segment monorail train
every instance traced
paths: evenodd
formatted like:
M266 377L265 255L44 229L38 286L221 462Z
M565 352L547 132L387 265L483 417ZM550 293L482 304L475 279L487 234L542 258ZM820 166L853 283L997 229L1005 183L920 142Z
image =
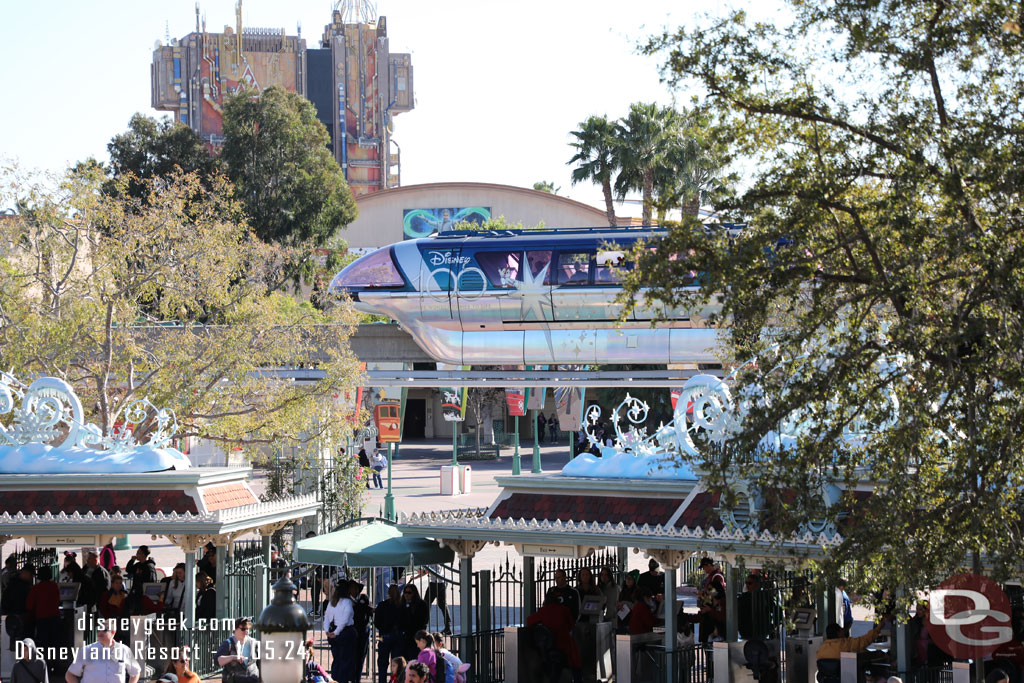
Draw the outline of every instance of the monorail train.
M661 304L641 302L624 322L618 322L623 306L615 302L623 270L631 266L624 258L639 240L664 234L656 229L577 229L486 232L458 231L390 245L357 259L332 278L330 291L348 294L360 311L387 316L397 321L432 358L450 364L614 364L718 363L714 353L719 334L703 322L711 310L669 310L666 321L650 326ZM694 280L679 286L697 286Z

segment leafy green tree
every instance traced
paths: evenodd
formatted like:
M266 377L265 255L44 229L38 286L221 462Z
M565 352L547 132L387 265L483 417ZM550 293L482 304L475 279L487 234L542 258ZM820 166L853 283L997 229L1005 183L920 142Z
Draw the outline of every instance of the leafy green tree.
M340 168L327 147L329 137L312 104L300 95L278 87L270 87L255 96L251 91L239 92L224 107L224 141L221 158L244 206L256 235L267 242L294 245L308 241L317 246L327 245L336 233L355 219L358 213L354 200Z
M612 176L618 168L615 150L616 141L614 136L615 126L604 116L595 115L580 123L578 130L570 132L575 139L571 144L577 151L568 163L578 165L572 170L571 177L573 185L586 180L601 184L609 226L613 227L617 226L612 190Z
M861 590L880 585L925 589L966 565L1002 577L1018 575L1024 543L1024 400L1024 365L1019 344L1024 337L1024 101L1024 64L1017 2L953 3L934 0L792 2L789 24L753 23L741 12L652 38L645 50L664 55L666 80L696 93L721 129L733 131L732 149L752 173L746 191L717 205L723 215L750 223L739 237L685 223L670 230L656 251L644 250L626 288L629 297L648 285L663 302L694 306L720 295L729 356L759 361L741 371L733 397L745 397L743 428L719 447L706 447L700 463L712 485L731 495L741 481L761 492L772 523L785 531L813 527L820 521L837 523L843 542L829 553L832 576L843 567L860 577ZM692 294L674 285L691 269L703 272L701 292Z
M89 418L107 435L139 399L175 411L181 437L194 436L228 448L241 447L254 455L265 448L301 447L322 440L337 442L349 432L352 409L333 399L361 382L358 364L345 343L355 321L349 306L340 304L325 313L297 303L277 290L285 275L285 265L294 258L287 247L268 245L254 237L228 182L216 179L206 188L196 174L173 173L144 183L150 192L143 198L134 197L129 177L115 181L113 193L100 191L106 178L97 167L90 172L37 182L9 170L2 173L0 200L17 197L33 208L29 213L0 222L0 243L7 245L0 258L0 357L21 376L49 375L62 378L75 387ZM276 379L266 368L297 367L317 358L325 378L306 386ZM142 440L156 427L154 410L145 409L145 418L132 432Z
M220 172L218 162L211 155L202 139L187 126L166 117L159 120L137 113L131 117L127 131L113 137L107 146L110 157L109 173L114 179L127 178L128 191L133 198L144 198L150 192L146 181L171 174L177 168L187 173L196 172L205 183ZM118 191L117 183L108 183L107 190L114 193Z
M538 181L533 184L533 190L557 195L561 188L555 186L553 182L547 181Z
M678 158L683 132L682 119L673 107L660 107L653 103L634 103L625 117L615 124L614 135L615 164L619 170L614 183L615 189L621 199L628 191L641 191L643 203L642 221L645 226L651 224L657 176L660 172L671 167L672 161Z

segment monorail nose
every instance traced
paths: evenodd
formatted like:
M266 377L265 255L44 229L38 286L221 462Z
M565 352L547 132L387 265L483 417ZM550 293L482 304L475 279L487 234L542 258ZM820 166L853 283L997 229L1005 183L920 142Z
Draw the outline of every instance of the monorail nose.
M405 283L393 260L391 247L385 247L359 258L340 271L332 280L329 286L329 292L336 294L343 293L349 294L354 300L358 301L358 292L363 290L402 287Z

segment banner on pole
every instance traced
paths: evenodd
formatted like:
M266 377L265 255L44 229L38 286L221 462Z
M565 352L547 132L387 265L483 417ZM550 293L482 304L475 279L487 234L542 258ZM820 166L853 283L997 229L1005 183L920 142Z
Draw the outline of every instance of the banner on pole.
M581 389L576 387L559 387L554 390L554 395L560 431L575 432L581 427L583 416L583 397Z

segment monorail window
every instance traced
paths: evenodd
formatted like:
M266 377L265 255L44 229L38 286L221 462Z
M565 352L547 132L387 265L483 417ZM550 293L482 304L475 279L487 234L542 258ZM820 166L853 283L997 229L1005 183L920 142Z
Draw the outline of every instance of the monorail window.
M379 287L399 287L405 284L403 279L393 261L390 248L383 248L361 258L351 264L338 274L332 283L332 287L374 288Z
M563 252L558 255L557 284L565 286L581 286L589 284L591 261L594 251L580 251L576 252Z
M536 250L534 251L527 251L526 255L529 271L534 281L550 284L552 275L551 270L552 251L548 250Z
M491 286L499 288L513 288L516 281L520 279L520 274L522 258L522 251L498 251L478 252L476 256L477 262Z

